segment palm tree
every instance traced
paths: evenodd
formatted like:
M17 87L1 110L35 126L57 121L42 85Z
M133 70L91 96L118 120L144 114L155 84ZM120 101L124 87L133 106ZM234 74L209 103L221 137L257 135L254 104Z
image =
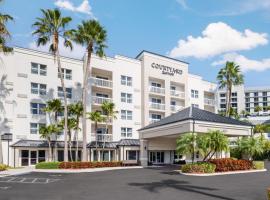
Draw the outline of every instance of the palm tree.
M196 150L196 145L195 147L196 139L196 134L191 133L187 133L183 135L182 135L177 139L176 144L176 152L179 154L187 154L192 155L192 163L194 163L194 154Z
M8 39L9 40L11 37L11 35L9 31L6 26L6 25L9 21L13 21L13 17L7 14L4 14L0 13L0 52L1 52L5 53L3 54L10 53L13 51L13 48L6 45ZM2 0L0 0L1 3Z
M243 138L238 142L239 146L239 150L240 148L241 152L246 153L249 157L250 161L251 160L257 155L261 155L264 151L264 147L263 142L261 139L253 137L248 137L250 138Z
M92 112L86 114L88 114L88 119L89 119L93 122L95 123L95 129L94 127L95 134L96 152L97 154L97 150L98 134L97 136L98 123L100 123L104 121L105 121L104 115L103 117L100 112L96 111Z
M203 161L205 161L210 154L211 152L211 138L209 133L205 133L207 134L203 134L197 135L196 140L196 142L197 148L200 153L203 157Z
M226 88L226 116L229 116L230 112L231 104L231 99L232 87L235 86L240 85L244 83L243 75L242 75L240 70L240 66L235 64L234 62L226 62L226 66L219 71L218 73L217 80L218 80L219 88L222 89Z
M68 157L67 134L67 99L66 92L62 70L60 57L59 50L59 42L60 38L64 38L64 46L72 50L72 44L69 38L73 31L65 29L72 19L69 17L62 17L61 12L57 9L52 10L48 9L47 10L41 9L42 14L42 18L37 18L37 21L32 26L36 29L33 33L33 35L37 35L37 40L36 42L38 46L44 46L50 43L49 51L53 54L54 58L56 58L58 67L58 71L60 74L61 86L63 91L64 97L64 117L65 121L64 128L64 161L68 161Z
M58 125L52 124L54 125L45 126L41 126L39 129L39 133L41 138L46 139L48 143L49 154L48 159L49 162L52 161L52 155L51 142L51 138L52 134L61 132L62 129L57 126Z
M270 130L270 125L268 124L259 124L255 125L255 126L253 130L253 132L254 134L259 133L262 140L263 138L263 133L269 132Z
M82 98L83 108L82 127L83 135L83 153L82 160L85 161L87 160L87 152L86 148L87 142L87 137L86 114L87 97L88 85L88 81L89 77L91 74L90 62L92 53L93 53L97 54L100 58L105 56L104 52L104 48L106 48L105 42L106 42L107 35L106 30L102 27L98 21L94 20L90 20L86 21L82 21L82 24L78 25L77 29L74 34L73 36L73 40L77 43L81 45L86 47L86 51L87 55L86 62L83 67L83 94Z
M209 159L211 159L217 152L221 152L226 151L226 153L229 149L229 144L228 137L223 134L224 133L218 130L214 130L216 131L211 131L209 132L210 138L210 142L211 140L210 146L212 153L212 154Z
M78 137L78 132L80 129L79 125L80 123L80 119L82 116L83 111L83 107L82 102L78 102L74 104L69 104L68 109L69 114L73 116L76 120L75 134L76 146L76 150L75 161L78 161L78 150L79 146Z
M256 106L254 109L255 112L259 112L263 110L264 109L260 106Z

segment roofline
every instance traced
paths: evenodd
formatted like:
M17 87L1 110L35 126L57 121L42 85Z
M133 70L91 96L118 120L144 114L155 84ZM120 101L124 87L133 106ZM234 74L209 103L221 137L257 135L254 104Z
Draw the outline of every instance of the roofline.
M145 50L143 50L134 58L138 59L143 53L147 53L162 57L168 59L175 61L185 63L183 64L188 64L189 66L189 63L178 59L173 58L166 56L160 54Z

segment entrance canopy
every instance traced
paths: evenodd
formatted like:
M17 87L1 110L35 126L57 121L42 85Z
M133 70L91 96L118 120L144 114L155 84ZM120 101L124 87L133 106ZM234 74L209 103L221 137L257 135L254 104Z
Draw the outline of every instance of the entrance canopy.
M138 130L140 134L140 139L144 139L160 137L177 137L181 134L191 132L201 133L205 133L211 130L218 130L223 131L225 135L230 136L250 136L252 129L252 124L227 117L224 117L220 115L194 107L188 107L176 113L164 118L157 122L149 125Z

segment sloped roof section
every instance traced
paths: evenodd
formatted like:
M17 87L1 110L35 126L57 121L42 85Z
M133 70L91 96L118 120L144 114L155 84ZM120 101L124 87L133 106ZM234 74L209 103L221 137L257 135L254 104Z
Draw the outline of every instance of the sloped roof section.
M139 139L121 139L118 144L118 146L140 146L140 142Z
M207 111L198 108L192 107L188 107L176 113L164 118L157 122L151 124L147 126L140 129L138 130L144 130L173 123L189 120L201 121L218 123L234 125L245 126L252 126L252 124L234 119L232 118L226 117Z
M22 147L39 148L48 148L48 142L44 140L30 140L22 139L10 146L15 147ZM64 141L52 141L51 144L52 147L56 147L57 146L59 148L63 148L64 146ZM73 148L76 147L76 142L74 141L72 141L72 146ZM78 147L81 148L82 148L82 142L79 141L78 143Z

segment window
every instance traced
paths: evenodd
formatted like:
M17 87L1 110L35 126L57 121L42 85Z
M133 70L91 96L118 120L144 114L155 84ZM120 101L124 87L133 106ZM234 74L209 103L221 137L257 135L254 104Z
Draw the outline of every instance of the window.
M151 119L157 121L161 120L162 116L158 114L151 114Z
M132 120L132 111L128 110L121 110L121 119L124 120Z
M248 103L245 104L247 109L248 108L250 107L250 104Z
M191 90L191 97L194 98L199 98L199 94L198 90Z
M132 128L122 127L121 130L121 137L128 138L132 137Z
M267 96L267 92L263 92L263 94L262 92L263 96Z
M31 83L31 93L34 94L46 95L46 84Z
M250 98L246 98L245 100L246 102L250 102Z
M225 103L226 101L226 99L221 99L221 101L220 99L221 103Z
M42 64L35 63L31 63L31 73L34 74L38 74L42 76L46 76L47 74L47 66Z
M246 112L250 113L250 109L248 108L244 109L246 110Z
M132 150L128 150L126 151L127 159L128 160L137 160L137 151Z
M30 134L38 134L39 132L39 128L43 126L46 126L46 124L40 123L30 123Z
M71 100L72 96L72 88L65 88L66 90L66 94L67 98L70 98ZM58 87L58 97L64 97L64 95L62 87Z
M132 103L132 94L126 93L121 93L121 102L130 103Z
M192 104L192 107L199 108L199 105L197 104Z
M237 92L232 92L232 97L237 97Z
M30 103L31 110L31 114L38 115L45 115L45 112L43 110L46 106L45 104L39 103Z
M263 107L267 107L267 102L264 102L263 105Z
M232 102L237 102L237 98L232 98L232 100L231 98Z
M255 97L254 100L254 102L258 102L258 97Z
M121 84L123 85L132 86L132 77L121 75Z
M237 103L233 103L230 105L234 108L238 107L237 106Z
M97 128L97 134L106 134L106 128Z
M220 104L220 108L223 108L221 109L226 108L226 105L224 104Z
M176 101L171 101L171 105L170 103L171 106L176 106Z
M254 96L258 97L256 96L258 96L258 92L254 92Z
M160 83L152 82L151 83L152 88L153 87L157 87L161 88L161 84Z
M263 101L267 101L267 97L263 97Z
M62 74L65 79L70 80L72 79L72 70L68 69L62 68ZM60 74L58 69L58 78L60 78Z
M98 97L109 98L109 95L108 94L96 93L97 98Z
M162 104L161 103L161 99L153 98L151 98L151 102L154 103Z
M259 103L254 103L254 107L260 106L259 105Z
M245 93L245 97L250 97L250 93Z
M225 93L221 93L220 96L221 98L226 97L226 94Z
M174 91L176 91L176 86L171 86L170 89Z

